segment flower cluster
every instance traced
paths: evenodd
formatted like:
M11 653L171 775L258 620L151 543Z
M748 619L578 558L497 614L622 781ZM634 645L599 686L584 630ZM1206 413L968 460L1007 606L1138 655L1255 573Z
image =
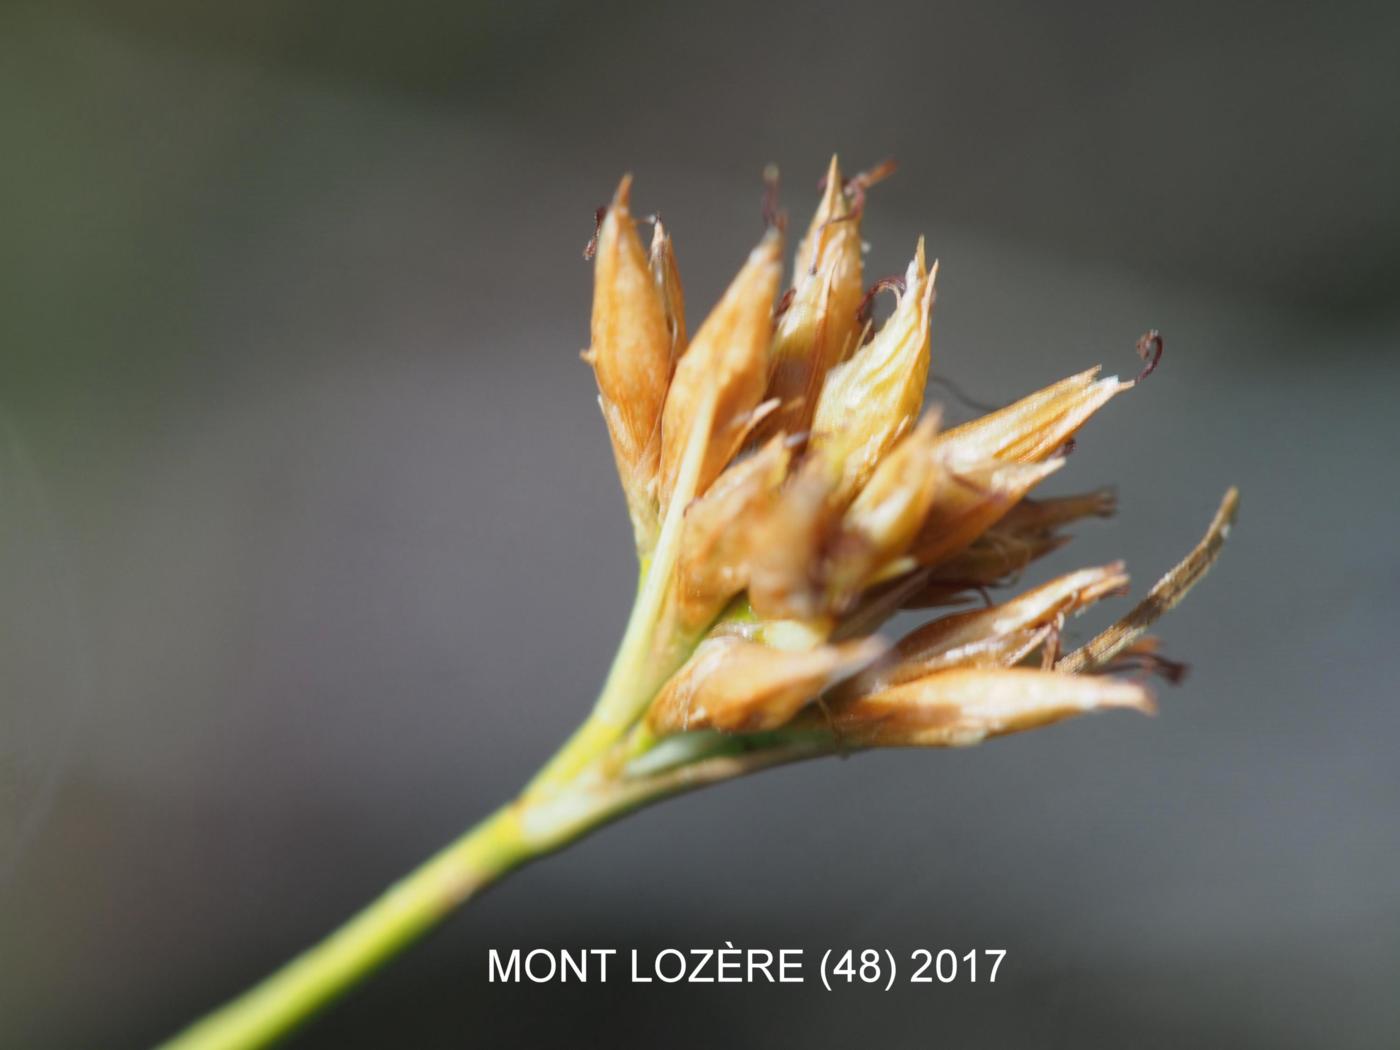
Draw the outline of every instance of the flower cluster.
M1234 513L1232 492L1202 546L1125 619L1075 654L1060 652L1065 619L1128 585L1121 563L1071 572L1003 603L944 615L889 646L874 634L897 610L956 605L1013 579L1028 563L1065 543L1064 528L1081 518L1113 514L1111 490L1037 501L1027 494L1062 466L1076 434L1096 411L1135 384L1086 370L968 423L943 430L937 411L923 412L937 271L920 240L904 275L864 286L860 226L868 189L887 169L845 180L833 158L819 206L796 250L790 288L782 294L784 223L776 215L715 307L690 337L672 237L658 219L647 251L630 210L631 178L624 178L596 230L592 345L584 357L593 366L651 602L638 662L644 684L618 714L649 742L685 733L760 734L780 730L831 736L844 746L959 745L1110 706L1152 710L1153 698L1144 682L1104 673L1136 666L1176 673L1142 632L1208 567ZM898 298L883 325L872 322L874 296L889 288Z
M1128 614L1075 650L1061 653L1065 619L1128 585L1121 563L1074 571L996 605L988 592L1065 542L1064 528L1080 519L1114 513L1111 491L1035 501L1027 494L1062 465L1076 433L1103 404L1135 385L1087 370L964 425L941 430L937 411L921 414L928 373L936 272L919 241L905 275L864 284L860 227L867 191L891 166L844 180L833 158L817 212L797 248L790 288L781 294L784 223L775 208L776 177L766 203L767 231L692 338L671 238L658 219L647 251L630 212L630 178L623 179L585 254L596 255L591 345L583 356L593 366L642 568L637 598L611 669L591 714L518 796L409 874L329 937L167 1044L168 1050L257 1048L283 1035L496 879L640 805L787 762L866 747L963 745L1102 708L1152 709L1153 697L1134 669L1178 677L1183 667L1160 656L1146 630L1212 566L1233 520L1238 496L1230 489L1203 539ZM889 646L875 632L899 610L959 606L980 593L987 605L947 613ZM891 315L876 327L872 302L886 288L898 295ZM1150 332L1139 345L1150 373L1161 354L1161 338Z

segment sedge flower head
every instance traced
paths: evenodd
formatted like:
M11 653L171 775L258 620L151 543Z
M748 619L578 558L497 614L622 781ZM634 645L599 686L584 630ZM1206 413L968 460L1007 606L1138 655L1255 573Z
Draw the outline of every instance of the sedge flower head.
M819 203L784 282L785 222L776 207L776 171L766 180L765 231L704 321L691 331L672 234L656 218L646 247L632 211L632 179L624 176L584 252L596 261L588 364L592 366L641 565L637 598L606 681L589 716L515 798L410 874L334 934L166 1045L172 1050L265 1046L362 978L477 892L520 864L562 847L624 813L688 790L796 760L881 747L966 745L1104 708L1154 709L1145 671L1176 681L1184 670L1145 633L1212 566L1233 521L1237 495L1229 491L1203 539L1124 616L1072 652L1062 646L1066 619L1128 587L1124 566L1118 562L1076 570L997 602L990 592L1009 587L1029 563L1065 545L1070 524L1115 511L1112 489L1040 500L1033 489L1063 466L1080 430L1105 404L1137 385L1088 369L960 426L944 428L938 409L925 409L938 269L920 237L904 273L866 284L861 225L869 189L893 170L889 163L846 180L833 157ZM942 612L892 643L879 632L896 612L931 609ZM1152 331L1138 345L1148 375L1162 356L1162 338ZM887 320L875 325L873 302L885 290L896 296Z
M865 285L860 230L868 189L893 166L846 180L833 157L818 208L798 246L783 292L784 222L769 205L769 225L707 317L687 339L684 297L671 234L656 221L648 252L630 212L631 178L624 178L597 231L591 362L653 604L640 662L648 685L630 712L645 746L672 737L776 742L819 739L840 747L961 745L1104 708L1155 709L1142 669L1177 678L1180 666L1162 657L1146 631L1210 566L1230 526L1236 498L1231 490L1203 542L1122 620L1072 653L1061 646L1065 622L1101 600L1126 593L1129 580L1121 563L1076 570L1002 601L990 598L1033 561L1065 545L1070 524L1115 512L1112 490L1037 500L1035 486L1064 467L1079 430L1107 403L1136 386L1093 367L954 428L942 427L938 408L925 408L938 270L920 238L904 274ZM879 629L901 609L955 608L980 596L985 607L947 612L894 642L881 640ZM894 308L878 327L871 318L877 292L894 291ZM1152 332L1144 341L1155 367L1162 339Z

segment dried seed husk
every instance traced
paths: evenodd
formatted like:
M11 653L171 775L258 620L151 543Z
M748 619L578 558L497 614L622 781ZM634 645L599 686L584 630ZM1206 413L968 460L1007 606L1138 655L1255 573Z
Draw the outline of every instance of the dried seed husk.
M660 419L671 372L671 340L661 299L658 293L630 211L631 176L624 176L598 230L594 271L595 277L590 348L584 357L594 368L600 392L600 404L606 421L639 547L645 549L655 535L654 486L660 449Z
M939 481L944 476L942 456L935 453L939 418L936 410L926 415L916 428L901 438L879 463L869 479L856 495L845 515L845 524L868 535L890 550L901 549L918 530L933 500Z
M826 189L806 235L798 248L791 302L779 320L770 353L767 397L776 399L780 406L764 427L763 434L804 432L811 424L822 385L828 371L852 349L859 332L857 313L863 295L860 220L842 189L842 176L834 156L827 176Z
M1209 570L1222 551L1235 520L1239 499L1238 490L1232 486L1225 494L1205 534L1194 548L1156 583L1146 597L1125 616L1085 644L1057 661L1056 668L1064 671L1083 673L1101 670L1117 656L1140 639L1156 620L1176 606Z
M966 599L967 591L1006 585L1034 561L1070 543L1071 537L1053 530L1085 517L1108 517L1116 512L1116 494L1112 488L1103 488L1089 493L1045 499L1022 498L1003 517L963 551L939 560L937 565L923 575L920 586L911 590L902 607L911 609L956 604ZM882 579L915 569L916 563L912 557L893 563L882 575Z
M786 476L792 452L779 434L752 454L730 465L700 498L687 509L677 568L677 596L681 626L689 632L705 628L729 601L747 586L758 527Z
M1010 666L1029 654L1025 646L1044 636L1042 630L1108 595L1122 592L1128 581L1121 562L1083 569L1061 576L996 606L949 615L926 624L902 638L879 664L864 675L859 687L867 691L916 679L933 672L959 666Z
M1072 537L1059 534L1037 534L1027 537L1004 534L999 527L990 530L963 551L918 574L917 585L908 589L901 605L905 610L960 604L968 600L969 592L1013 583L1017 575L1031 562L1068 544ZM915 563L911 557L907 562L912 569Z
M717 400L695 494L702 494L738 450L752 424L766 385L766 354L772 331L771 308L781 275L781 232L770 228L679 359L663 411L661 438L660 495L662 507L667 506L705 388L713 383Z
M929 362L929 328L937 266L931 274L926 267L922 238L906 273L905 288L891 317L869 342L828 373L819 398L812 426L812 443L841 467L840 490L853 493L871 475L883 454L915 422L922 403Z
M956 458L963 460L1011 460L1019 462L1038 462L1059 452L1090 417L1112 397L1135 384L1112 377L1097 379L1099 368L1095 367L1056 383L1001 409L944 432L939 444Z
M818 450L808 454L756 524L748 595L753 609L761 618L811 620L828 614L826 586L827 561L840 534L840 519L846 504L838 491L840 467Z
M841 739L854 746L964 746L979 743L987 738L1033 728L1102 708L1132 708L1148 714L1156 710L1151 692L1142 684L1101 676L1081 676L1049 671L1014 668L948 670L829 705L830 726ZM825 720L811 715L803 722L818 726Z
M995 460L969 463L943 460L948 477L942 485L917 535L911 543L909 554L921 565L936 565L965 549L996 523L1035 485L1064 464L1063 459L1026 463ZM940 451L946 451L940 436L937 443Z
M724 636L705 639L685 666L666 683L651 706L648 717L651 730L659 735L702 729L714 729L730 732L753 732L776 728L789 722L796 713L836 679L852 673L876 657L884 648L877 640L868 639L795 651L775 648L741 638Z
M948 481L941 457L934 450L939 416L931 412L885 455L844 514L841 524L841 538L829 559L826 583L830 604L837 609L847 606L859 591L869 584L882 567L902 555L925 521L940 486Z

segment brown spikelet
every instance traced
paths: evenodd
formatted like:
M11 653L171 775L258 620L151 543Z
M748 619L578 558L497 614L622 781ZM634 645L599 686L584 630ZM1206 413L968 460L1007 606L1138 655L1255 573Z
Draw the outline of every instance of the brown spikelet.
M640 547L654 529L653 489L660 450L660 419L671 372L671 341L664 310L629 210L631 178L624 176L598 230L594 267L595 281L590 348L585 357L594 367L603 411Z
M862 296L862 268L859 214L854 214L844 192L837 159L833 156L824 195L798 251L793 276L792 297L777 326L771 351L768 397L778 400L779 407L766 425L768 433L805 431L810 425L824 378L829 370L852 349L859 330L857 311Z
M836 475L830 462L818 454L806 458L756 524L749 583L749 597L752 607L761 617L807 619L819 617L826 613L823 586L826 551L838 528L842 507L836 491Z
M1061 381L1004 408L947 431L941 436L940 445L958 459L973 460L1001 459L1023 462L1038 462L1060 451L1094 412L1119 392L1131 388L1133 384L1113 377L1099 380L1097 367Z
M1012 583L1029 564L1069 543L1072 537L1060 534L1038 533L1026 535L1005 532L1000 525L990 530L963 551L939 561L936 566L919 574L918 585L912 588L902 602L902 608L913 609L960 604L967 599L970 591L983 591ZM912 570L913 558L908 563Z
M990 737L1033 728L1098 709L1127 707L1150 713L1156 709L1151 693L1141 684L1109 678L1015 668L1011 669L961 669L941 672L831 705L830 718L835 731L850 744L864 746L964 746L978 743ZM810 716L812 724L819 724L819 716Z
M781 275L782 236L776 229L768 230L718 304L713 309L678 362L662 415L660 486L661 506L667 506L707 386L712 386L715 396L715 408L696 490L702 494L737 451L753 421L753 414L762 399L766 380L766 353L771 334L771 309Z
M1054 530L1089 516L1108 517L1116 513L1116 496L1112 488L1103 488L1090 493L1039 500L1023 497L1002 518L962 551L937 559L937 564L924 575L922 585L912 590L904 602L903 608L918 608L958 603L970 591L1004 585L1010 582L1032 562L1069 543L1071 538ZM915 565L914 558L891 567L909 572Z
M939 459L935 454L939 414L931 411L915 429L900 439L878 465L851 505L845 517L846 526L866 536L888 557L904 549L919 529L933 502L939 481L944 475Z
M899 440L882 460L842 517L840 540L828 563L827 588L833 608L845 608L860 590L869 584L880 570L904 553L925 521L940 487L949 479L935 450L938 416L931 412L917 427Z
M905 289L893 314L874 338L846 361L831 370L822 389L813 420L813 443L841 467L841 490L852 493L868 478L885 452L914 423L922 403L929 362L929 326L936 274L925 267L924 245L921 239L905 277Z
M943 464L949 475L910 548L910 555L919 564L934 565L962 551L1004 516L1031 488L1063 465L1064 459L1053 459L1043 463L1027 463L992 461L961 463L944 459ZM941 437L938 441L939 451L943 451Z
M710 728L733 732L753 732L784 725L828 684L868 663L882 651L882 646L873 639L793 651L776 648L735 637L715 637L702 642L689 662L668 682L649 709L649 725L658 734Z
M752 552L755 545L757 525L782 484L792 453L780 436L772 439L755 453L731 465L686 512L682 544L677 569L677 588L681 625L691 631L707 626L731 598L748 586Z
M865 688L893 685L925 676L933 672L959 666L1007 666L1020 660L1044 638L1043 629L1110 594L1121 592L1129 580L1120 563L1068 573L1002 604L943 617L922 626L900 640L877 669L872 669L864 683Z

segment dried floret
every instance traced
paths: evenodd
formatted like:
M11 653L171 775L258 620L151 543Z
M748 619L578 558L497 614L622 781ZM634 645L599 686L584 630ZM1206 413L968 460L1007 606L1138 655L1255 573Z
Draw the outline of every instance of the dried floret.
M630 213L631 177L625 176L597 231L595 254L595 281L590 348L584 356L595 369L601 402L640 549L650 547L656 527L654 488L659 457L661 413L671 379L673 352L666 312Z
M782 235L777 229L770 228L700 329L679 361L664 406L661 431L660 506L668 504L679 473L681 462L706 397L712 394L715 402L695 492L702 494L737 451L755 420L755 412L763 398L767 376L766 354L772 330L771 310L781 275Z
M929 325L933 303L937 264L931 273L926 266L922 238L906 273L903 291L893 314L872 340L828 373L820 395L812 425L814 445L840 466L842 490L853 491L869 477L886 451L914 423L922 405L929 364Z

